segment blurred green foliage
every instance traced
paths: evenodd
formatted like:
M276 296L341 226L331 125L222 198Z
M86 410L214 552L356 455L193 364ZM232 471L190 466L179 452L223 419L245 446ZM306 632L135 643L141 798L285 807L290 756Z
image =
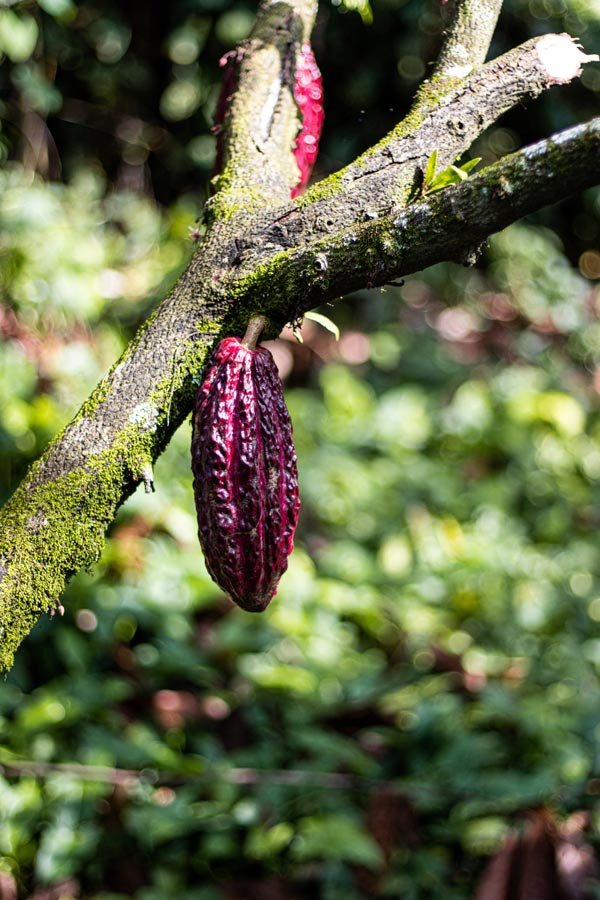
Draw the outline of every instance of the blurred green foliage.
M287 338L275 344L295 429L303 502L297 544L278 596L260 618L231 607L206 574L197 541L189 465L189 424L183 426L156 467L157 494L136 493L120 512L99 565L73 579L64 598L65 618L43 619L26 642L0 692L0 872L9 873L23 898L51 887L45 897L149 900L247 897L470 899L488 857L522 824L526 810L549 809L558 830L583 811L587 845L600 843L600 571L597 530L600 520L600 332L598 321L600 190L494 236L479 270L441 265L381 292L358 295L325 312L342 327L341 341L306 321L302 346ZM147 4L0 1L0 392L0 496L5 500L28 465L67 421L183 267L191 252L187 236L207 189L214 152L210 123L220 75L216 60L251 28L254 5L215 0ZM433 57L447 10L435 1L323 4L314 40L329 98L321 170L335 169L397 120ZM484 164L521 143L598 111L599 67L587 67L582 81L507 117L477 143ZM592 51L600 45L598 4L544 0L508 0L496 41L497 53L541 30L570 30ZM586 896L600 896L594 878Z

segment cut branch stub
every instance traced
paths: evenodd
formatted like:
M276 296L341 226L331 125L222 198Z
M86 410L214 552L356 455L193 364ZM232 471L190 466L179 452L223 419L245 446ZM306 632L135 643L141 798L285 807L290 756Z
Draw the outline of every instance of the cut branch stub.
M262 611L274 596L281 576L287 567L299 511L298 476L291 424L274 358L265 347L253 348L262 324L259 316L249 327L243 342L236 338L227 338L219 344L204 382L198 392L192 423L192 464L200 540L210 576L239 606L248 611Z

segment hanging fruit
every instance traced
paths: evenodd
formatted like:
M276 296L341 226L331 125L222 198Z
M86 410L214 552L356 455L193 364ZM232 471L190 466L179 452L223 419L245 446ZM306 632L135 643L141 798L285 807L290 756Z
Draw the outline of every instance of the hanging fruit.
M292 428L275 362L270 351L255 344L265 319L259 317L251 322L243 340L232 336L221 341L214 354L203 384L198 391L192 423L192 465L200 541L210 576L239 606L248 611L263 611L275 594L280 579L287 567L300 506L296 457L292 436Z

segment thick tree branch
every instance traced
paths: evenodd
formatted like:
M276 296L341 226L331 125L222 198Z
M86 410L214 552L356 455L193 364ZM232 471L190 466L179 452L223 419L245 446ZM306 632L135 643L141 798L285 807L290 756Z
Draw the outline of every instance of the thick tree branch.
M287 49L296 49L309 33L315 13L315 0L264 0L260 7L256 28L244 49L245 75L237 93L241 98L228 117L227 174L219 194L225 198L218 215L213 208L212 226L183 277L65 430L51 444L2 511L0 519L0 670L10 667L15 649L43 611L55 606L70 574L95 562L102 551L105 532L118 507L142 481L148 489L152 479L152 464L190 409L197 377L213 344L223 335L241 330L244 319L235 318L232 301L219 284L237 252L237 235L249 226L249 209L281 200L283 190L278 160L281 156L288 181L298 178L292 167L292 139L299 127L295 106L291 107ZM248 117L273 121L265 145L258 147ZM242 157L248 152L245 175L253 187L251 202L243 193ZM281 87L281 101L273 112L271 90L273 83ZM241 143L245 125L253 137L249 147Z
M449 92L431 98L368 154L291 205L287 199L294 178L292 144L297 126L287 67L310 28L314 14L314 0L264 0L255 32L243 48L240 84L226 124L225 168L209 211L207 232L184 275L64 432L52 443L0 514L0 669L10 667L15 649L43 611L55 607L66 580L77 569L91 565L101 553L105 531L117 508L141 482L150 485L152 464L188 413L206 359L216 341L229 334L241 334L253 313L266 314L273 336L285 322L323 301L354 288L371 286L443 259L462 259L491 232L533 209L597 181L598 123L517 154L462 185L418 202L421 186L417 178L434 148L445 166L463 152L483 128L514 103L577 75L582 55L568 36L551 36L535 40L476 70Z
M317 9L316 0L263 0L259 8L256 25L251 35L236 51L238 85L224 123L221 138L223 145L223 172L215 179L219 190L209 207L212 213L234 215L241 207L244 212L267 205L277 205L285 201L298 180L298 169L293 156L293 145L301 123L293 92L293 77L296 58L302 45L310 37Z

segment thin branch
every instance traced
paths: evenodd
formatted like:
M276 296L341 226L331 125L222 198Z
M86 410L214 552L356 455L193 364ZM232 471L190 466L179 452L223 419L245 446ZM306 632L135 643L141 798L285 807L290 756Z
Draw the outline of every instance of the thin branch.
M155 786L176 786L186 784L203 784L212 783L216 780L227 783L241 785L258 785L271 784L291 787L337 789L345 790L374 785L389 785L393 783L349 774L293 769L272 769L209 767L202 766L198 772L178 772L153 768L140 770L72 763L53 763L11 759L0 762L0 774L21 777L25 776L46 778L58 774L85 782L98 782L130 788L140 784Z
M582 64L598 57L585 55L571 37L565 34L547 34L530 40L485 64L458 81L454 80L452 92L439 91L433 82L425 86L417 114L413 112L374 147L364 153L337 175L343 183L364 179L365 175L411 160L410 151L425 143L428 150L431 145L431 133L435 135L440 163L448 158L448 164L491 124L516 104L535 97L555 85L569 82L580 74Z
M432 74L432 80L439 81L450 79L463 78L484 62L488 52L502 5L502 0L459 0L455 9L452 21L448 29Z

